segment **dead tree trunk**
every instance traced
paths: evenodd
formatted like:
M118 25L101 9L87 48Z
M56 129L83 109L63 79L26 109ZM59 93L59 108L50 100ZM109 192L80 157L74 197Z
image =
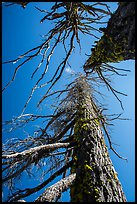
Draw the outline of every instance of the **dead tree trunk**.
M87 72L92 68L93 68L102 64L102 63L115 62L132 59L135 59L135 2L120 2L119 5L118 9L116 11L111 17L106 28L100 28L104 33L100 40L97 43L95 47L91 49L92 51L91 55L85 64L84 67L85 72Z
M86 82L81 83L83 79L80 79L81 82L77 84L77 88L79 99L78 97L77 118L76 123L74 127L74 139L77 143L77 148L74 149L73 156L74 161L73 166L71 170L72 173L76 173L76 179L74 184L71 188L70 195L71 193L71 201L74 202L126 202L126 199L122 189L122 187L118 179L117 174L115 170L109 157L108 151L106 146L100 124L100 119L97 108L90 95L86 90L85 92L82 84L85 84Z

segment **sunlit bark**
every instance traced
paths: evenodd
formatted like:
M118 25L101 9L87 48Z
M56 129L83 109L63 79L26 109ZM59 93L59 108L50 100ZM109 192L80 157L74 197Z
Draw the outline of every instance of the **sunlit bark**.
M77 113L77 121L74 128L74 139L77 143L77 148L74 149L73 157L74 163L71 170L72 173L76 172L76 179L74 184L71 188L71 201L74 202L125 202L126 200L125 196L122 189L121 185L118 179L117 174L109 157L108 151L105 143L103 133L101 129L100 120L102 120L98 113L98 110L89 93L84 90L82 86L79 86L77 91L79 92L78 104Z
M34 201L37 202L44 202L48 201L49 202L55 202L58 197L60 197L63 192L64 191L68 189L74 182L76 175L75 173L74 173L63 179L62 179L58 182L46 189L46 191Z
M117 10L112 14L110 20L109 18L108 24L106 28L100 28L101 31L102 29L104 33L100 40L97 43L95 47L91 49L92 51L91 55L85 64L84 67L85 72L89 72L101 65L102 63L115 62L123 61L124 60L135 59L135 2L120 2Z
M49 93L51 89L61 77L64 70L74 48L74 42L75 38L80 47L79 31L95 37L91 31L96 29L89 24L100 22L104 14L110 15L110 12L106 4L100 3L95 3L87 5L81 2L56 2L49 12L36 8L41 12L45 12L45 16L41 19L41 23L47 20L57 20L53 29L49 31L47 38L42 44L33 48L16 58L4 63L19 63L15 70L11 80L4 88L3 91L13 82L18 71L25 63L36 57L41 53L42 57L38 65L34 70L31 77L31 80L39 70L46 58L45 70L32 89L21 115L16 118L9 124L21 127L22 123L26 124L39 118L42 119L48 118L46 126L37 131L37 134L22 140L11 140L6 143L3 148L3 182L10 186L11 191L7 201L12 202L25 202L24 200L20 200L44 188L47 189L33 202L55 202L61 195L61 193L70 188L70 196L72 202L127 202L119 180L108 153L107 147L104 140L104 134L106 135L110 149L120 158L125 159L116 152L112 145L109 135L107 131L105 118L95 102L87 81L89 75L88 74L95 71L101 80L105 82L107 86L114 94L117 97L116 93L121 93L113 88L109 85L110 80L104 77L103 72L112 72L120 75L118 69L107 64L109 62L117 62L129 59L134 59L135 49L134 42L135 38L134 15L135 6L134 2L123 2L119 3L119 7L109 20L107 28L103 30L104 34L98 42L84 66L87 77L81 75L64 90ZM46 115L23 114L36 89L47 85L50 84L49 89L38 103L38 107L47 97L57 94L68 93L65 99L61 99L60 103L53 115ZM44 174L54 171L48 178L43 177L44 181L31 188L18 189L14 181L25 171L29 174L28 170L33 164L38 166L43 158L43 168ZM55 72L50 80L44 84L40 84L47 72L50 61L55 49L62 42L66 56L55 69ZM62 179L48 188L45 188L52 181L62 174ZM66 51L66 41L70 37L69 49ZM16 2L24 7L30 2ZM63 13L57 12L59 8L65 9ZM106 9L100 9L95 6L101 5ZM48 157L52 158L49 165ZM90 80L95 80L94 75ZM55 37L55 43L51 43ZM70 175L66 175L70 169ZM9 6L15 4L13 1ZM90 17L85 16L86 12ZM19 62L21 58L24 62ZM85 19L88 23L84 23ZM120 102L122 107L122 102L118 99ZM57 155L61 155L60 159ZM49 51L48 55L45 54Z

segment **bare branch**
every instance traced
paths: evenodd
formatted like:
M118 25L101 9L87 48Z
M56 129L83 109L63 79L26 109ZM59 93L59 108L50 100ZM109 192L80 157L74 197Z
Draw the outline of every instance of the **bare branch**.
M118 97L116 94L117 93L127 96L127 94L125 94L116 90L108 83L106 79L103 75L101 71L97 71L97 73L98 73L100 78L102 79L112 92L116 98L117 98L120 103L122 109L124 110L122 102ZM116 92L116 93L115 94L115 92Z
M110 15L110 13L108 7L105 8L103 4L102 3L102 8L99 9L95 7L97 4L93 6L91 5L86 5L85 3L77 2L68 2L64 3L64 2L60 3L56 2L52 7L51 12L45 11L47 10L42 10L37 7L35 8L37 9L41 12L46 13L45 17L40 21L42 22L45 20L52 20L52 21L56 20L54 28L49 31L47 35L48 36L46 40L41 45L31 49L20 56L16 59L5 62L3 63L8 63L12 62L15 63L21 60L23 60L23 62L21 63L16 67L12 78L6 85L3 89L3 91L14 81L17 73L20 68L29 61L33 59L39 55L43 50L42 58L39 63L37 67L33 72L31 76L32 79L36 73L40 68L44 61L45 60L46 60L46 64L45 69L41 76L37 81L33 88L32 89L27 101L24 106L23 109L22 114L23 114L34 93L36 89L40 88L50 83L51 83L51 85L46 94L47 94L60 78L61 77L65 67L68 62L68 60L71 55L71 53L74 48L73 46L74 42L74 37L76 37L77 42L79 45L81 50L80 40L78 34L79 30L81 30L87 34L90 34L97 38L91 31L96 29L93 25L90 29L89 22L97 23L104 17L100 15L106 13L104 14ZM66 53L65 44L65 40L69 38L68 37L72 32L72 36L70 40L70 48L66 55L65 59L61 61L61 62L57 68L55 69L55 73L50 81L46 83L39 86L38 87L39 84L46 74L51 58L54 54L55 49L62 40L63 39L63 43L65 51ZM50 43L54 38L57 34L59 36L58 37L55 43L50 47ZM84 23L85 13L89 13L89 17L87 20L87 24L85 21ZM46 56L47 51L49 48L50 52L48 56ZM63 12L59 12L58 9L62 9L65 11ZM24 2L24 4L18 2L23 5L29 2ZM43 100L45 99L41 99L39 105ZM101 32L97 28L96 32L97 31ZM25 55L30 54L30 57ZM80 24L81 28L78 28ZM64 38L63 37L61 40L62 34ZM34 52L34 54L31 53ZM24 58L27 57L27 59Z
M26 150L23 152L13 154L9 155L2 155L2 158L10 159L11 158L21 158L27 155L30 155L36 152L37 152L38 155L40 151L44 151L43 152L46 150L52 150L57 148L66 147L67 147L71 144L69 143L56 143L54 144L42 145L38 147L32 148L28 150Z
M25 190L20 190L15 193L10 197L9 196L8 202L11 202L19 200L21 198L27 197L28 196L34 193L35 193L35 192L40 190L53 180L58 176L60 175L68 168L72 165L72 161L69 162L69 163L61 168L49 177L49 178L39 185L33 188L23 189Z
M72 185L73 185L74 182L76 177L76 176L75 172L74 174L72 174L67 177L62 179L58 182L51 186L47 188L45 192L37 198L34 202L47 202L45 201L51 202L55 202L55 201L59 196L60 198L61 193L65 191Z
M106 128L103 122L101 120L101 123L105 132L108 139L109 145L110 145L110 149L121 159L128 161L127 158L125 158L119 155L116 150L112 147L112 143L109 135L107 130L106 129Z
M27 202L24 200L18 200L15 202Z

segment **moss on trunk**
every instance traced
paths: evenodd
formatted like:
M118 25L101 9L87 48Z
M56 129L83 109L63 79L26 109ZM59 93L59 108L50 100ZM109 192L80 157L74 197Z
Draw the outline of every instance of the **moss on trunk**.
M82 93L82 90L80 90L80 96L78 100L79 102L77 114L77 121L74 128L74 138L77 143L77 147L73 153L73 158L74 162L71 171L72 173L76 173L76 180L70 191L71 197L71 202L125 202L126 200L125 196L123 192L122 187L118 179L117 174L113 166L108 153L107 147L105 143L103 134L101 129L96 107L89 94L86 95Z
M110 19L109 19L107 27L104 29L103 27L102 29L104 33L100 40L96 44L95 48L92 48L92 52L91 55L87 61L84 66L84 70L87 72L90 69L101 65L102 63L115 62L123 61L124 60L135 59L135 2L120 2L118 8L114 14L113 13Z

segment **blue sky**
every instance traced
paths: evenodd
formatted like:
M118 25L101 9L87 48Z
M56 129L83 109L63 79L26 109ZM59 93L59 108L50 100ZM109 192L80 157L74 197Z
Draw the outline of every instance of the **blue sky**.
M128 157L128 162L120 159L111 151L109 151L114 167L118 173L118 177L123 187L128 202L135 202L135 64L134 60L130 60L114 64L118 67L131 70L126 77L114 77L112 84L113 84L116 89L125 93L128 95L127 97L120 95L120 99L123 101L124 111L122 111L118 101L117 101L113 95L104 88L97 88L105 94L104 99L100 99L103 104L105 104L108 109L107 114L115 113L119 113L123 112L123 117L131 119L129 120L120 120L114 121L114 126L108 127L111 134L112 140L115 143L119 144L121 146L115 146L116 150L124 157ZM44 15L34 8L35 5L42 9L48 9L53 2L40 2L34 3L29 4L26 9L23 9L19 6L4 7L2 4L2 57L3 61L14 59L19 55L32 48L40 44L42 41L41 35L45 34L53 25L46 21L42 24L39 22ZM24 65L18 72L15 81L4 91L2 99L2 119L3 121L12 119L14 116L18 116L20 114L32 88L41 73L38 73L35 80L30 80L31 75L38 62L36 58L35 60ZM72 79L72 72L78 73L79 72L83 72L82 67L88 57L83 53L90 54L90 50L96 39L91 37L81 36L83 50L80 56L77 46L70 59L71 68L67 66L60 81L56 84L56 89L64 87L64 85ZM50 106L52 99L42 104L40 109L36 109L36 104L44 94L47 87L45 87L36 91L25 112L26 113L42 113L47 114L51 110ZM3 65L2 70L2 85L5 86L11 78L15 68L17 65L12 63ZM52 65L43 80L43 83L49 79L53 73L55 65L58 63L63 51L60 46L57 50L56 54L52 60ZM13 134L3 133L3 141L14 136ZM114 2L109 2L109 7L113 10L117 9L117 4ZM23 136L21 130L16 130L15 134L22 138ZM26 127L32 132L33 127ZM67 200L67 193L65 198Z

